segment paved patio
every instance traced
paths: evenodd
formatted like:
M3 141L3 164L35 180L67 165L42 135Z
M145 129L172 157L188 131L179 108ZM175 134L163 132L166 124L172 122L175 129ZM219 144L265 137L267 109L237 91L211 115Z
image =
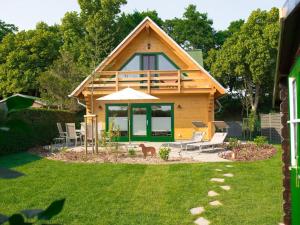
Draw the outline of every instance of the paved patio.
M195 161L204 162L229 162L229 160L219 157L218 154L223 151L225 150L223 149L218 149L214 151L206 151L200 152L196 150L190 150L186 151L186 150L182 151L178 148L171 147L170 146L171 150L169 158L170 160L175 159L181 158L186 159L191 159ZM127 141L126 143L120 143L120 146L124 146L128 147L129 145L133 147L140 148L137 146L141 143L143 143L147 146L152 146L156 148L157 154L159 149L165 143L159 142L132 142L130 145ZM71 147L73 146L69 147L69 150L74 151L84 151L84 147L83 146ZM88 151L92 151L91 147L88 147Z

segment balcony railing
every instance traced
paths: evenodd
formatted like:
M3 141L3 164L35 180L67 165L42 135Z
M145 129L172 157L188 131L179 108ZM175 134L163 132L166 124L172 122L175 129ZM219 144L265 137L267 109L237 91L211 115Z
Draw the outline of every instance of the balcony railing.
M203 76L194 76L192 75L201 72L198 70L171 70L167 71L157 70L144 70L140 71L102 71L97 74L94 79L92 84L91 82L87 88L105 93L117 91L124 88L129 87L136 89L140 89L146 92L150 93L154 92L177 93L193 91L194 92L198 90L199 91L209 90L211 87L209 82L207 82L207 78Z

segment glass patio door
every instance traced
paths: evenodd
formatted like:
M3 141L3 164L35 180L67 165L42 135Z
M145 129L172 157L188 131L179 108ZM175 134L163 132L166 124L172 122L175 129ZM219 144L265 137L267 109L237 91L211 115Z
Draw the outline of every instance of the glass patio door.
M148 124L149 126L149 107L146 105L138 104L140 105L132 105L131 110L131 134L132 140L140 141L145 140L149 137L149 129L150 131Z

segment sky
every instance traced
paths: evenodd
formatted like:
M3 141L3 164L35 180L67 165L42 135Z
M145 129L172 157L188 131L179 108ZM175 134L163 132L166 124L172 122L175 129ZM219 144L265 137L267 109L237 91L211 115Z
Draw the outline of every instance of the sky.
M285 0L127 0L127 5L122 7L122 11L129 13L135 10L141 11L144 10L156 10L161 18L166 19L170 19L176 17L181 17L188 4L196 4L199 11L208 13L209 18L213 20L215 29L218 30L226 29L231 21L239 19L247 19L251 12L252 11L258 8L265 9L267 10L273 7L280 7L284 4ZM68 11L80 11L77 0L0 0L0 19L8 23L15 24L20 30L27 29L34 29L36 22L43 21L51 25L57 23L59 23L64 14Z

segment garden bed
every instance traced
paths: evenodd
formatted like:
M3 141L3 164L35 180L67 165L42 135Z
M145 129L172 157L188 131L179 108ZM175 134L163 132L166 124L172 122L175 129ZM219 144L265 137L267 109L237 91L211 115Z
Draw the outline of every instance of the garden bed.
M86 155L83 148L73 149L58 151L53 152L42 148L34 148L28 152L53 160L58 160L68 162L75 162L98 163L116 163L139 164L163 164L186 163L197 163L197 161L190 159L178 157L173 157L166 160L162 160L157 153L156 156L147 156L145 159L142 151L138 150L135 153L135 155L129 155L128 151L124 149L121 149L117 152L108 152L100 148L98 154L94 154L90 152Z
M226 159L237 161L250 161L263 160L271 158L276 154L276 149L274 146L266 144L258 146L258 145L252 143L249 143L245 144L238 144L240 145L234 147L230 150L225 152L220 153L219 156Z

